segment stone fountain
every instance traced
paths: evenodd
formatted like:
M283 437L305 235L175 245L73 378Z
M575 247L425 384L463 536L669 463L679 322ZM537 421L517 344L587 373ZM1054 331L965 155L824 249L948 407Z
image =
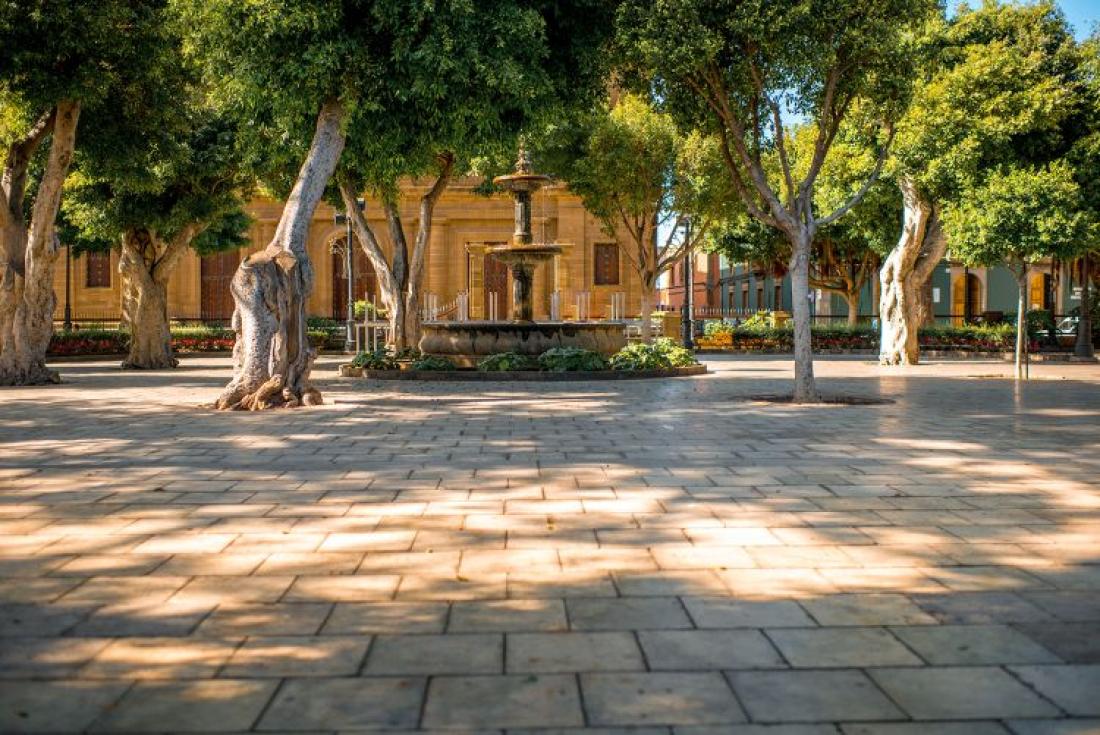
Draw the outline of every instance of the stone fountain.
M514 352L535 358L547 350L556 347L576 347L595 351L609 357L627 344L623 324L609 322L575 321L534 321L533 296L534 275L537 267L563 251L558 245L533 242L531 220L532 196L552 179L535 172L525 148L521 145L514 172L494 179L495 184L511 193L515 203L515 228L511 243L490 248L489 252L509 267L512 283L511 321L468 321L436 322L423 325L419 349L425 354L448 358L461 367L473 367L481 359L491 354Z

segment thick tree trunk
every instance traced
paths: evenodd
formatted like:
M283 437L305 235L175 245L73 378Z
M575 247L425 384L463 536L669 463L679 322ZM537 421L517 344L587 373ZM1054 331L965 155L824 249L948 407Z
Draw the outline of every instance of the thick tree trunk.
M923 305L922 292L936 266L945 255L947 242L942 232L934 205L922 199L913 182L903 178L900 183L904 203L903 230L898 243L884 261L880 273L880 307L879 311L881 326L880 365L914 365L919 363L919 329L924 320L926 310Z
M29 228L24 225L22 217L22 188L26 173L27 156L20 171L13 167L14 145L4 172L3 213L0 217L4 232L4 260L0 274L0 385L33 385L60 382L59 374L46 367L46 354L52 334L55 299L52 280L60 249L55 230L56 217L60 204L63 184L73 155L81 104L73 100L58 103L50 121L50 128L35 139L31 154L46 132L52 132L49 154L35 198Z
M1024 263L1013 269L1017 281L1018 291L1018 308L1016 330L1016 340L1014 360L1015 370L1015 378L1019 380L1027 378L1025 364L1027 359L1028 343L1027 325L1028 287L1028 264Z
M797 403L813 403L819 400L814 375L810 305L808 297L810 292L809 281L809 265L812 234L806 232L802 232L792 239L792 255L789 266L792 294L792 314L794 325L794 349L795 375L793 400Z
M123 238L119 269L123 285L123 315L130 333L129 354L121 366L125 369L162 369L177 367L178 361L173 357L168 316L167 286L168 274L158 270L157 247L150 232L144 230L128 231Z
M234 376L217 401L219 409L255 410L273 407L290 407L322 403L321 394L309 383L310 371L316 353L309 342L306 326L306 303L312 288L313 273L307 250L309 230L313 214L336 167L345 144L345 111L339 102L327 101L320 110L313 139L272 241L264 252L244 258L233 278L231 288L235 303L233 325L236 332Z

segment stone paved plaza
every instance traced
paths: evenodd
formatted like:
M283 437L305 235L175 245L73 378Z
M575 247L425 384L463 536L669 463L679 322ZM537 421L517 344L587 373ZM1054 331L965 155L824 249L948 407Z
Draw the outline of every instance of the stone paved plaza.
M1001 363L940 363L902 373L883 371L863 360L823 360L817 365L824 391L894 398L891 405L794 407L737 400L786 388L787 359L713 359L709 376L669 381L540 384L376 383L336 380L328 357L316 373L329 403L321 408L254 415L216 413L206 408L228 376L227 359L190 359L176 372L121 374L112 363L68 363L64 386L0 391L0 732L349 732L380 729L423 732L846 735L1099 733L1100 722L1100 367L1040 365L1027 386L1015 387Z

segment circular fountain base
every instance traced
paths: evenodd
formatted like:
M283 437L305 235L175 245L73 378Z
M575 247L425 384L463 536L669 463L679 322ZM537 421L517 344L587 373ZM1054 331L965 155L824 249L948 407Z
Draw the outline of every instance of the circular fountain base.
M475 367L478 361L492 354L514 352L536 358L548 349L559 347L574 347L595 351L608 358L626 345L625 327L621 324L608 322L503 322L475 321L471 322L443 322L423 325L419 349L424 354L448 358L459 367Z

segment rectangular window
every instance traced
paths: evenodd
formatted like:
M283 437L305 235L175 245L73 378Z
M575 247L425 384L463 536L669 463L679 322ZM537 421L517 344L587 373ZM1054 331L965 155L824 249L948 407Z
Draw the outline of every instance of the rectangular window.
M764 288L762 285L758 285L756 291L756 307L755 307L757 311L763 310L767 307L764 303Z
M97 251L84 253L86 274L85 282L86 288L109 288L111 284L111 257L109 251Z
M774 310L780 310L782 307L782 286L778 284L774 288Z
M741 306L740 304L741 311L746 312L749 310L749 294L748 285L746 284L742 286L741 297Z
M594 247L594 285L616 285L620 284L619 263L619 249L616 243L596 243Z

